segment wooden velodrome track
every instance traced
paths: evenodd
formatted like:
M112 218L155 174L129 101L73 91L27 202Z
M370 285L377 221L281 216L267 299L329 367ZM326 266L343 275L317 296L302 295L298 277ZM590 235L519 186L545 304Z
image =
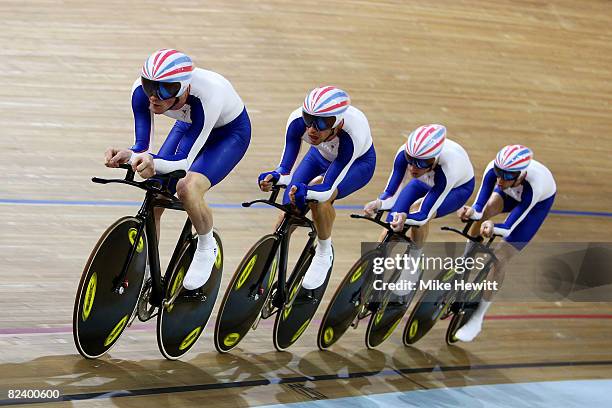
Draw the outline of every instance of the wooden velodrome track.
M129 100L130 87L147 55L159 47L173 47L186 51L200 67L220 72L231 80L248 107L253 124L252 145L240 165L209 196L226 251L223 289L243 254L258 237L270 231L275 214L272 210L236 208L241 201L263 196L256 188L256 173L275 167L282 149L285 121L311 87L332 83L349 91L354 104L368 115L379 160L375 176L367 187L338 204L359 206L376 196L386 182L393 154L403 139L399 132L433 121L447 125L449 136L467 149L479 175L498 149L508 143L526 143L553 172L559 188L554 208L578 213L550 215L536 241L611 241L612 167L609 161L612 148L612 3L606 0L515 0L363 1L291 3L273 0L208 2L115 1L95 2L1 1L0 151L0 382L0 402L7 403L8 388L58 388L73 401L57 402L52 406L199 406L205 403L230 407L462 385L568 379L612 378L612 305L579 303L494 304L479 340L455 348L444 345L444 322L413 348L403 347L399 329L379 350L368 351L363 344L363 327L347 334L330 352L318 352L315 340L317 323L286 353L275 352L271 340L271 322L265 322L228 356L214 352L211 325L194 350L181 361L168 362L158 352L152 324L134 324L108 355L91 362L78 356L70 334L73 299L82 268L101 232L117 217L136 212L140 194L127 188L92 184L89 177L119 175L101 164L106 146L131 146L133 126ZM330 295L359 253L359 241L377 239L378 229L347 217L352 210L339 210L333 236L337 257L329 292L315 319L320 319ZM167 262L184 214L168 214L162 226L162 265ZM156 119L157 147L172 124L166 117ZM456 219L434 221L430 239L446 239L438 226L457 223Z

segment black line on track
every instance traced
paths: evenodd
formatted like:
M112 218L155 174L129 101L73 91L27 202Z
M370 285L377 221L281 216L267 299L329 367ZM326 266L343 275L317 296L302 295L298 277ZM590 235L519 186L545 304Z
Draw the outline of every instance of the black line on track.
M383 376L407 374L477 370L528 368L571 367L592 366L612 366L612 360L605 361L561 361L528 363L484 364L453 366L442 366L411 368L399 368L376 371L355 372L346 374L328 374L309 376L283 377L278 378L220 383L201 384L182 386L149 388L130 390L121 390L64 395L58 399L50 400L44 400L6 399L0 400L0 406L27 404L105 399L138 396L142 396L223 389L261 386L277 384L284 384L358 378L377 376Z

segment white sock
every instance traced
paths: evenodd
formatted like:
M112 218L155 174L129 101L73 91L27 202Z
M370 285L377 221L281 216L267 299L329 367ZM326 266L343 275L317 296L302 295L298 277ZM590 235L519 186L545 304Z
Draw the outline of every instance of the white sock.
M481 321L484 319L484 316L490 306L491 306L492 302L482 299L473 315L473 316L477 316Z
M318 240L316 252L310 265L303 279L302 286L307 289L315 289L321 286L325 281L327 277L327 273L332 265L333 261L333 253L331 243L331 238L324 240Z
M207 234L198 235L198 245L190 266L183 280L183 286L189 290L194 290L204 285L210 277L214 263L216 259L216 243L213 237L212 229Z
M201 251L205 249L215 248L216 247L216 243L213 236L213 231L212 228L209 232L198 236L197 251Z
M468 322L462 327L457 331L456 335L457 339L465 342L469 342L473 340L480 332L482 328L482 324L484 317L484 315L490 306L492 302L484 300L482 300L476 310L473 314Z
M317 246L316 251L317 253L326 254L330 253L331 251L332 246L331 237L330 238L323 240L318 238L317 241Z

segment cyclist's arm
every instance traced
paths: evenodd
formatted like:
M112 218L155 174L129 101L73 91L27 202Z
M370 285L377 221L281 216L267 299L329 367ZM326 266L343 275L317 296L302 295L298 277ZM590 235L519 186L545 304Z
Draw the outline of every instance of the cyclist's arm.
M132 93L132 98L131 102L134 119L135 129L135 144L129 149L136 153L146 153L149 149L153 134L153 114L149 108L149 101L140 85L135 87Z
M398 150L395 157L393 168L384 191L379 197L382 203L381 209L391 209L398 198L400 191L399 187L405 176L408 164L404 152L404 145L402 144Z
M163 174L178 170L188 170L195 158L206 142L220 114L220 106L212 104L205 114L200 98L189 96L189 103L191 106L191 124L184 124L176 123L173 131L183 132L183 135L174 154L164 155L165 156L154 155L155 168L156 173Z
M320 202L328 201L338 186L346 176L347 172L358 156L358 151L355 147L354 142L351 136L342 129L339 135L339 143L338 154L336 158L331 164L326 173L322 184L316 185L308 188L306 198L316 200Z
M438 166L434 171L434 185L425 196L418 212L408 214L406 224L420 226L426 223L435 216L437 210L449 194L453 187L452 181L448 179L441 166Z
M306 128L301 116L301 108L291 113L287 123L285 139L285 143L280 164L279 165L276 170L281 176L278 183L286 185L290 182L291 176L290 174L298 156L302 141L302 136L306 130Z
M493 169L493 161L491 161L485 170L479 191L478 190L477 198L475 202L472 207L474 211L472 218L478 220L482 218L483 212L484 207L491 196L495 187L497 177L496 176Z
M521 201L510 213L504 222L505 223L500 223L494 224L494 234L500 235L506 237L516 228L527 215L532 208L537 204L537 198L533 191L531 184L524 180L523 189L521 196Z

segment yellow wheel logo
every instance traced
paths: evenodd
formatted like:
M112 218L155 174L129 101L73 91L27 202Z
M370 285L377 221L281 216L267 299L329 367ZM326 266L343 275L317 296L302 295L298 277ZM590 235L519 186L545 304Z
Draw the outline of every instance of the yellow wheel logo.
M411 324L409 331L409 339L411 339L415 337L417 333L418 329L418 320L414 320Z
M135 238L137 234L137 229L133 228L130 228L128 232L129 241L133 246ZM137 253L141 253L143 251L144 247L144 242L142 236L140 238L136 249Z
M442 280L444 282L448 281L455 273L454 269L449 269L443 277Z
M82 314L82 320L86 321L88 318L92 309L97 287L97 273L94 272L89 281L87 287L84 300Z
M256 253L248 262L246 266L243 269L235 286L235 290L239 290L244 284L252 271L258 257Z
M238 333L230 333L224 338L223 343L226 347L231 347L235 345L238 341L240 338L240 334Z
M323 337L324 343L324 344L328 344L333 340L334 336L334 331L332 327L330 326L325 329Z
M363 263L359 266L359 267L353 274L351 277L350 282L351 283L353 283L359 279L362 275L368 263L367 261Z
M292 288L288 299L287 302L292 304L294 297L297 295L300 285L298 281ZM283 320L286 320L291 312L292 308L292 306L288 308L286 308L283 312Z
M392 333L400 322L401 320L401 316L389 329L385 335L384 334L383 341L387 339Z
M291 340L291 343L295 342L302 334L304 332L308 325L310 321L310 319L306 320L293 336Z
M197 327L188 334L179 347L179 350L183 350L189 347L198 337L198 336L202 329L202 327Z
M222 262L222 254L221 247L217 241L217 254L215 262L215 266L218 270L221 266Z
M278 266L277 262L277 258L275 257L272 264L270 277L268 283L267 287L270 288L271 286L277 271L277 266Z
M125 315L117 324L106 339L104 343L104 347L106 347L116 340L120 334L121 334L127 323L129 316L130 315Z
M168 298L168 299L172 299L177 292L181 288L185 274L185 271L184 267L181 267L178 272L173 281ZM168 313L172 311L174 306L174 303L170 304L166 309Z
M375 317L374 325L378 325L383 316L384 312L384 310L382 309L378 311Z

